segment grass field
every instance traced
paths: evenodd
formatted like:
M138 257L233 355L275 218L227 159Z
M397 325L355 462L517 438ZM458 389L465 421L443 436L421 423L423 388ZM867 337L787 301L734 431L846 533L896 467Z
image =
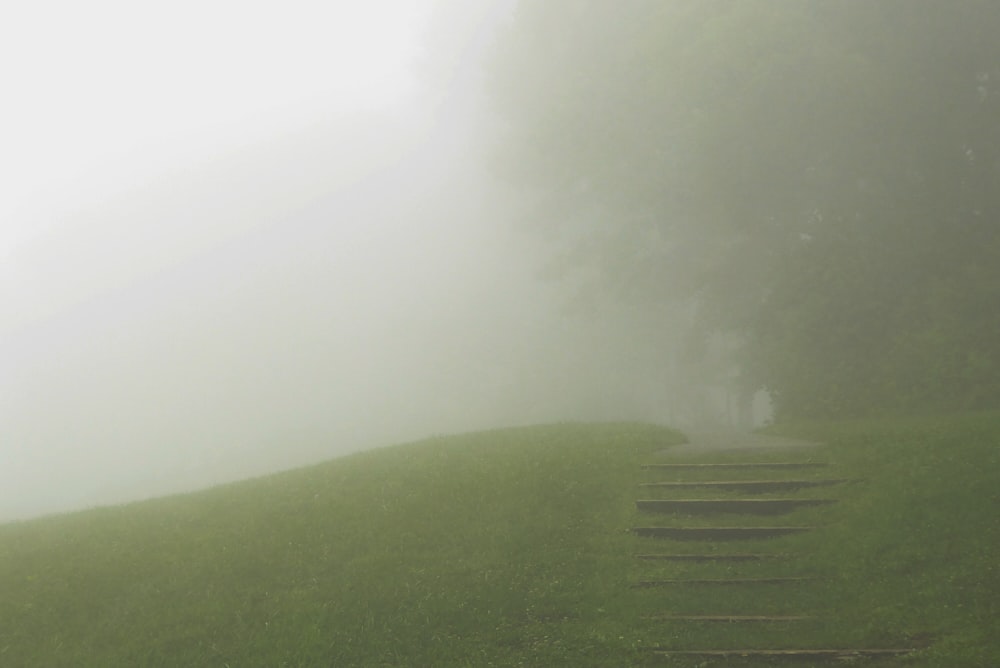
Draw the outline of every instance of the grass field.
M633 553L670 548L669 542L633 537L628 527L651 522L634 511L638 483L651 477L638 466L682 438L669 429L637 424L556 425L438 438L339 458L320 465L186 495L0 526L0 665L13 667L162 666L600 666L653 665L649 647L759 646L773 637L807 646L928 644L916 656L879 662L887 666L998 666L1000 656L1000 414L785 427L780 431L829 443L819 454L838 476L864 480L801 496L837 496L835 506L800 510L774 523L822 525L809 534L761 542L754 550L800 553L795 573L825 578L790 592L760 584L744 588L630 588L638 578L784 574L781 559L744 566L642 564ZM762 629L670 624L646 618L663 612L693 612L721 605L733 610L807 611L826 620L778 624ZM728 524L753 521L734 515Z

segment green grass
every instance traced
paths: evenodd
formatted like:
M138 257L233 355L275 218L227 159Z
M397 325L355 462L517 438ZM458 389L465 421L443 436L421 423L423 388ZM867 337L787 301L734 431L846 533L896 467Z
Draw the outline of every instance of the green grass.
M0 666L367 666L614 665L632 650L627 570L630 560L628 526L639 463L653 451L682 439L674 432L657 427L618 424L557 426L496 431L426 441L349 456L322 465L187 495L0 527Z
M829 457L847 476L867 479L852 488L829 518L830 525L817 538L815 562L837 578L832 602L845 629L873 642L911 638L931 640L932 645L915 660L898 660L899 665L1000 667L1000 413L787 427L789 431L829 442Z
M701 544L637 539L643 552L767 552L794 555L785 559L735 564L690 564L643 562L630 568L635 579L794 576L820 576L816 582L784 586L687 586L647 591L639 604L647 613L813 614L813 621L744 625L640 622L636 636L645 643L657 641L664 649L747 648L775 646L822 647L925 647L909 657L878 661L878 666L1000 667L1000 414L987 414L843 423L790 425L771 431L828 443L822 450L800 452L722 453L696 459L701 462L823 459L831 464L827 470L771 472L773 478L848 478L856 481L841 486L758 495L751 498L794 496L837 498L837 505L800 510L778 517L717 516L712 518L643 516L644 524L699 525L814 525L814 532L766 541ZM762 478L761 471L664 473L647 472L646 479ZM643 493L646 498L696 498L696 492ZM745 660L729 662L741 666L770 666L774 662ZM703 662L674 659L671 666L701 666ZM733 497L742 495L715 491L708 496ZM677 462L685 458L662 457Z
M640 492L638 482L668 477L638 468L680 437L668 429L636 424L564 425L506 430L435 439L353 455L316 466L192 494L0 526L0 665L13 667L160 666L598 666L654 665L647 648L753 647L776 643L806 647L930 645L913 657L880 661L879 666L1000 666L1000 414L782 427L782 433L828 442L822 450L753 453L753 459L825 459L830 470L783 472L780 477L844 477L864 480L836 487L760 496L837 497L838 504L777 517L671 517L637 514L633 499L693 495ZM626 531L632 525L633 524L817 525L813 533L765 541L700 544L636 538ZM698 551L766 551L800 556L751 564L669 564L633 560L634 552ZM813 613L823 620L746 626L652 621L649 614L732 612ZM760 577L785 574L821 576L817 582L792 585L708 586L632 589L628 583L649 578ZM718 461L749 456L718 453L698 461ZM761 478L761 473L726 472L725 478Z

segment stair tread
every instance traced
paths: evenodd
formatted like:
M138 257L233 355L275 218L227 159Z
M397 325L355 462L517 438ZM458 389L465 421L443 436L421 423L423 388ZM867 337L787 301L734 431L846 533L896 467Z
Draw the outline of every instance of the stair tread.
M826 462L789 462L738 462L703 464L659 463L642 465L643 469L688 470L705 470L751 468L783 468L787 469L804 468L820 468L828 466Z
M649 616L645 619L655 621L692 621L747 622L790 621L802 621L816 619L812 616L808 615L696 615L671 614Z
M814 577L763 577L761 578L728 578L706 579L670 579L644 580L636 582L632 586L636 588L641 588L674 585L697 584L741 585L746 584L779 584L815 581L819 579Z
M803 658L832 658L836 659L853 657L902 655L914 652L915 648L845 648L841 649L741 649L719 650L654 650L655 654L665 656L735 657L750 657L757 656Z
M803 487L826 486L850 482L850 479L818 479L814 480L729 480L707 481L664 481L640 483L639 487L676 487L683 488L706 487L742 486L750 487L757 486L792 487L798 486Z
M791 555L785 554L730 553L718 554L648 554L634 554L637 559L657 560L698 561L726 560L739 561L749 561L765 559L778 559L787 558Z

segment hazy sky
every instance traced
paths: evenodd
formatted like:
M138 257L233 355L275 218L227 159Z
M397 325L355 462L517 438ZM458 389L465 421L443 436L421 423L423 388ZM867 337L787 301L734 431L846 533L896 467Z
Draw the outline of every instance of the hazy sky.
M185 0L167 3L132 2L127 0L8 2L0 12L0 79L4 86L0 122L0 255L7 307L0 321L6 325L62 306L61 291L42 288L39 281L52 283L54 262L66 261L66 253L79 256L79 243L106 243L100 231L107 207L121 208L121 196L142 195L144 186L182 177L271 136L324 120L401 106L415 91L414 65L430 7L426 0L374 0L369 2ZM122 264L148 265L150 251L167 258L178 251L165 235L196 248L199 236L212 238L224 221L199 221L195 238L175 234L179 221L167 222L161 230L137 220L130 222L128 235L147 252L116 256ZM98 284L100 276L77 276L76 280ZM105 264L97 273L122 270Z
M561 316L559 287L536 280L540 247L509 192L488 178L475 128L485 120L476 104L475 65L484 45L510 5L509 0L447 0L445 14L432 13L433 0L304 1L40 2L7 3L0 12L0 78L4 83L0 145L0 496L0 521L168 493L298 465L366 447L447 432L568 419L653 418L663 409L663 374L656 357L657 326L639 331L614 316L586 324Z
M157 174L169 166L201 159L264 134L327 116L334 111L343 113L383 108L401 102L414 88L413 66L429 11L430 0L282 0L175 0L164 4L126 0L6 2L0 10L0 72L4 102L0 111L0 178L5 186L0 192L0 248L7 252L49 227L57 214L99 200Z

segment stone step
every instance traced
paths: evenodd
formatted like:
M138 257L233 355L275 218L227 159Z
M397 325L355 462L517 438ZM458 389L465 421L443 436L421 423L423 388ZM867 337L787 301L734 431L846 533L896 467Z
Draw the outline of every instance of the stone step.
M739 481L735 480L713 481L672 481L640 483L640 487L671 490L704 489L712 489L726 491L737 491L749 493L759 493L774 492L835 485L851 481L847 479L821 479L819 480L755 480Z
M805 469L826 467L828 463L822 462L733 462L729 463L695 464L662 463L641 465L643 469L664 470L712 470L735 469Z
M809 531L813 527L635 527L631 531L638 536L679 540L694 540L717 541L759 539L780 537Z
M643 618L652 621L681 621L737 623L744 622L790 622L811 620L815 618L807 615L679 615L665 614L651 616Z
M784 559L790 556L786 554L762 554L740 553L729 553L727 554L637 554L633 556L638 559L691 562L701 562L722 561L737 562L767 560L768 559Z
M702 515L723 513L761 515L777 515L789 513L801 508L829 505L837 502L832 499L786 499L674 499L636 500L636 506L639 511L659 513L678 513Z
M744 649L722 650L652 650L655 656L678 658L683 657L713 659L765 657L771 659L798 660L815 660L846 661L862 658L872 658L901 656L917 651L913 648L885 649L864 648L850 649Z
M648 580L639 581L630 585L634 588L648 588L664 586L687 585L722 585L789 584L797 584L805 582L816 581L815 577L770 577L768 578L739 578L717 579L682 579Z

